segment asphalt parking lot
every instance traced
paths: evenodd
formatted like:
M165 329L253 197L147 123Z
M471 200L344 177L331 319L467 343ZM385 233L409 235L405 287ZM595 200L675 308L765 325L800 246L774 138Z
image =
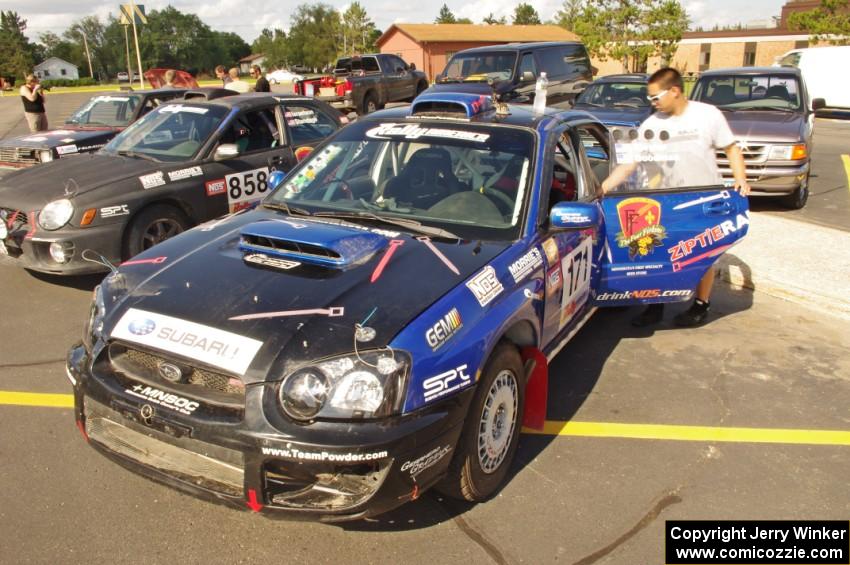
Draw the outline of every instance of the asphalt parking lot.
M850 509L847 475L850 457L850 323L759 293L718 284L711 323L693 330L674 329L669 320L654 331L634 329L627 323L632 311L600 311L552 363L546 434L524 434L510 481L497 498L473 507L430 493L379 520L338 525L277 521L203 502L148 481L113 464L87 446L74 425L63 363L69 345L79 339L96 276L61 279L4 268L0 275L0 433L0 561L7 563L227 563L284 561L290 563L523 563L620 564L663 563L665 519L847 519ZM819 121L811 206L794 214L803 220L850 231L850 191L842 153L850 123ZM0 98L0 137L20 129L4 100ZM68 106L68 112L81 103L52 96L50 109ZM758 213L789 214L766 204L756 204Z

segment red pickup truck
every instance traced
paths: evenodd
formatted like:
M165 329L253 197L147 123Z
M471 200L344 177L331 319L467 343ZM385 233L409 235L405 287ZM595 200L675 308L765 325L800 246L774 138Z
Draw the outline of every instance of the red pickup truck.
M355 57L340 58L336 63L333 74L301 80L294 83L295 93L315 97L329 104L343 112L354 111L361 115L370 113L382 108L387 102L410 101L429 86L424 72L416 70L415 65L406 63L399 57L389 54L372 54Z

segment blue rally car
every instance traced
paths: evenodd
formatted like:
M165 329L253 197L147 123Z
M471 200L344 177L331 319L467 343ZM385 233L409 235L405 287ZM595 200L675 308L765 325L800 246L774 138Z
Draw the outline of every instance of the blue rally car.
M84 438L96 449L138 473L199 496L255 511L333 521L371 517L415 498L431 486L470 501L486 500L502 485L516 451L522 424L543 425L547 363L599 307L688 300L701 276L723 251L743 237L749 224L746 199L719 186L630 191L599 196L599 183L615 164L607 130L588 113L569 111L532 115L530 106L497 104L476 95L437 93L420 97L412 106L374 113L344 128L306 157L258 207L208 222L143 252L105 278L95 292L82 343L70 349L66 367L75 392L75 418Z

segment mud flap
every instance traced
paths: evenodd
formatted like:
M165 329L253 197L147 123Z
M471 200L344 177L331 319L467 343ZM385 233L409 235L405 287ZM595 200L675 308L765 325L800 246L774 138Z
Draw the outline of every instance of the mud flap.
M534 347L524 347L521 351L521 357L523 361L527 377L525 404L524 409L523 426L538 430L543 430L546 416L548 397L548 362L545 355L538 349Z

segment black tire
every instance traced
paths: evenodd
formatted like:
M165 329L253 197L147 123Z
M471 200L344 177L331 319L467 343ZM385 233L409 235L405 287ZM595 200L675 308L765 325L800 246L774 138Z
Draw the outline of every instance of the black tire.
M364 97L361 108L359 112L360 115L365 115L376 111L380 109L380 106L378 102L377 97L373 92L368 92Z
M525 397L525 379L522 362L516 347L503 341L496 348L488 360L469 410L448 474L437 486L438 490L451 497L474 502L484 501L496 493L503 483L515 455L520 435Z
M424 91L428 88L428 86L427 82L422 81L417 84L415 91L415 95L409 100L411 102L417 97Z
M186 230L190 226L190 221L182 211L169 205L158 204L144 209L132 219L124 235L123 255L122 259L126 260L157 244Z
M780 200L781 205L787 209L796 210L801 209L806 205L809 195L809 174L807 174L801 184L792 194L782 197Z

